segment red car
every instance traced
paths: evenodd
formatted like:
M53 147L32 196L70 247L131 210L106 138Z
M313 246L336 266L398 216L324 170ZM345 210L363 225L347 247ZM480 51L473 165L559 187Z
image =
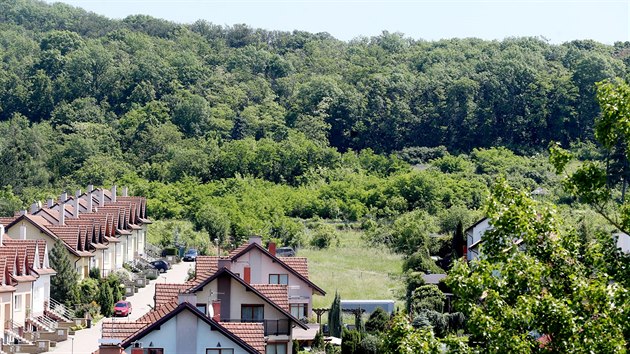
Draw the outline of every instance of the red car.
M132 311L132 305L130 302L121 300L117 302L114 306L114 311L113 316L123 316L127 317Z

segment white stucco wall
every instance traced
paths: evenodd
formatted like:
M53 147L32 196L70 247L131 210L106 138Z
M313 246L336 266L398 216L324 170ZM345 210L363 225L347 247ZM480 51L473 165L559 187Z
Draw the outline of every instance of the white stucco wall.
M211 330L210 326L205 322L197 317L195 322L194 329L187 325L184 329L190 335L186 336L177 336L178 330L177 325L179 320L183 323L190 324L190 316L193 316L191 312L184 310L176 316L172 318L161 326L159 330L154 330L138 340L146 349L151 342L153 348L163 348L165 354L177 353L186 354L177 349L188 345L192 337L196 340L195 353L205 353L207 348L217 348L217 343L221 343L221 348L233 348L235 354L245 354L246 352L227 337L221 333L215 330ZM127 348L124 352L130 354L132 348Z
M484 233L491 228L489 223L490 219L486 218L481 222L474 227L473 229L468 231L466 235L467 248L468 250L467 255L467 259L470 261L477 258L478 254L473 250L471 250L471 245L475 244L482 238Z

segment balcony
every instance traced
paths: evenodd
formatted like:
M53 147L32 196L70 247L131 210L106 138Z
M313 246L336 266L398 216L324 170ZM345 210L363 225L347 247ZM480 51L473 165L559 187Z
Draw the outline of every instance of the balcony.
M272 336L285 335L290 336L291 332L290 319L268 320L253 320L231 319L221 319L221 322L234 322L257 323L263 323L264 327L264 335L267 336L274 335Z

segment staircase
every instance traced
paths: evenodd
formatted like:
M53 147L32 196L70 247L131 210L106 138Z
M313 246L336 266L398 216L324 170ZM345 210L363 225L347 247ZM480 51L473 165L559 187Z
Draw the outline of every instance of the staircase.
M54 332L58 326L57 322L51 318L45 315L40 316L36 317L33 316L28 318L26 321L36 328L39 331L43 331Z
M47 303L47 311L45 311L45 315L52 319L56 321L73 322L73 320L76 316L74 310L70 309L66 306L55 300L50 298Z
M34 345L33 342L23 337L24 331L24 326L20 326L11 320L5 321L5 338L7 343L14 344L19 344Z

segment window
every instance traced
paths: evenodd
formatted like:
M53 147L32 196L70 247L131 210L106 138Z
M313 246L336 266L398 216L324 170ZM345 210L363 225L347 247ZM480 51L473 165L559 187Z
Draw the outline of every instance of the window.
M197 305L196 303L196 308L203 313L207 315L207 304L203 303L198 303Z
M22 295L15 295L14 298L14 310L17 311L21 311L22 307Z
M207 349L206 350L206 354L233 354L234 352L234 350L230 348L209 348Z
M268 343L266 346L266 354L287 354L287 343Z
M308 312L307 314L308 306L308 305L304 303L297 303L293 304L290 304L290 311L293 316L299 319L306 318L308 318Z
M162 348L148 348L147 350L147 354L164 354L164 349Z
M263 321L264 317L264 305L241 305L241 321L246 322L258 322Z
M279 284L288 285L288 275L286 274L270 274L269 277L269 284Z

